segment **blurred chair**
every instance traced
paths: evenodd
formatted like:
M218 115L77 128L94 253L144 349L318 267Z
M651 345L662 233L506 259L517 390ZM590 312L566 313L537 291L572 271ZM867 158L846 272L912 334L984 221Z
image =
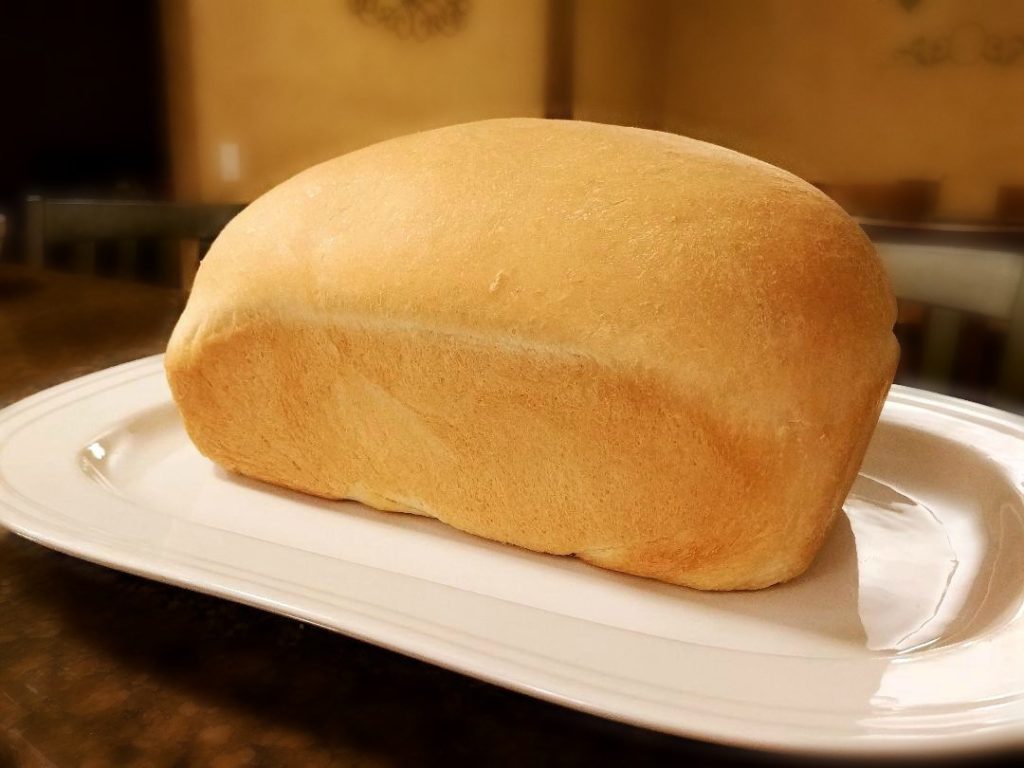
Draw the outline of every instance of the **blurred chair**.
M141 242L157 243L158 273L166 282L173 273L185 289L190 283L195 264L221 230L244 206L237 204L201 205L165 202L91 199L50 199L30 196L26 201L24 242L26 262L35 267L46 267L52 245L63 244L71 247L71 267L75 272L92 273L97 272L97 245L110 242L114 248L114 274L129 277L137 271Z
M1006 339L995 391L998 397L1024 402L1024 227L995 227L932 224L908 225L862 220L865 230L874 242L888 272L898 299L926 304L929 308L923 339L922 375L931 381L947 388L951 381L963 318L968 314L997 321L1006 329Z

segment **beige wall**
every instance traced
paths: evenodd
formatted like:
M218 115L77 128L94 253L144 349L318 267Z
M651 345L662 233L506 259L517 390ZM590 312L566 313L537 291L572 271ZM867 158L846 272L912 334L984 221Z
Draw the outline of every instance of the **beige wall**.
M247 200L311 164L388 137L430 127L484 117L543 114L546 0L470 0L464 22L455 32L422 39L402 37L383 26L359 19L348 0L167 0L164 4L173 160L178 195L206 200ZM237 146L237 179L232 168L232 145Z
M836 184L892 182L906 177L940 182L939 215L954 217L991 217L998 188L1005 184L1024 185L1024 51L1007 64L990 63L985 56L1000 45L1011 60L1015 34L1024 37L1024 3L1017 0L766 0L689 0L667 3L637 3L624 0L583 1L578 54L579 117L647 125L699 137L762 157L815 181ZM954 60L927 64L902 51L917 42L920 47L949 45ZM630 40L617 33L634 25L668 29L668 33ZM650 67L646 80L635 70ZM666 46L661 57L651 46Z
M1015 0L677 0L576 0L574 114L578 118L649 126L700 137L767 159L814 181L829 184L886 184L910 177L939 183L938 214L956 218L990 217L1000 185L1024 185L1024 52L1004 65L986 61L986 50L1001 44L1011 60L1015 35L1024 35L1024 2ZM405 39L356 17L348 0L165 0L174 163L178 193L207 200L251 199L274 183L315 162L387 137L427 127L490 116L544 114L547 0L468 0L466 22L454 33L425 40ZM903 49L948 44L954 59L927 64ZM238 146L238 179L223 167L221 152Z
M675 0L576 0L575 51L574 116L579 119L656 128L662 127L669 53L673 44L671 38Z

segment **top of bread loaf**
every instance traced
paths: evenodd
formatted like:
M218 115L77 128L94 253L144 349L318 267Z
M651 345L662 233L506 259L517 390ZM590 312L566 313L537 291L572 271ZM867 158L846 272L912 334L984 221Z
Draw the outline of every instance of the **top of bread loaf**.
M785 171L726 149L673 134L575 121L500 119L447 127L390 140L325 162L293 177L258 199L227 226L201 265L188 308L174 335L178 354L186 354L191 338L270 313L304 322L343 317L355 324L416 327L556 353L586 356L614 366L654 369L699 392L713 388L717 397L758 393L751 417L785 417L794 405L789 394L820 386L841 386L850 371L891 358L895 303L882 268L865 234L837 205L813 187Z

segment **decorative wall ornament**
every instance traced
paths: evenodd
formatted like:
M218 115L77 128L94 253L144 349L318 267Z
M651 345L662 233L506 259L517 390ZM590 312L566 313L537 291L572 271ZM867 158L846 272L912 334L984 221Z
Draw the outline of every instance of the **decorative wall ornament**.
M980 65L1003 66L1024 65L1024 32L998 33L990 32L977 22L958 26L946 34L918 36L896 50L895 56L904 62L925 67L933 67L945 65Z
M402 39L424 40L441 35L449 36L458 32L463 25L471 4L471 0L348 0L349 9L362 21L370 25L383 27Z

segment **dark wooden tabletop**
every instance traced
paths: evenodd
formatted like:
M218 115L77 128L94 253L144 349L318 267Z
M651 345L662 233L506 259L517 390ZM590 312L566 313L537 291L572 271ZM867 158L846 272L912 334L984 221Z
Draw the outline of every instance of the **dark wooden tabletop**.
M0 530L0 766L279 766L468 764L473 765L764 765L765 756L678 739L584 715L479 682L321 629L214 598L126 575L53 552ZM135 284L28 271L0 264L0 406L72 377L160 351L184 303L179 292Z

